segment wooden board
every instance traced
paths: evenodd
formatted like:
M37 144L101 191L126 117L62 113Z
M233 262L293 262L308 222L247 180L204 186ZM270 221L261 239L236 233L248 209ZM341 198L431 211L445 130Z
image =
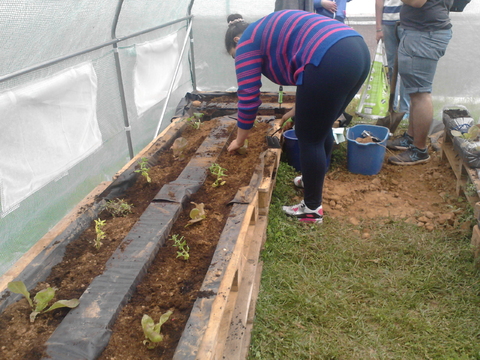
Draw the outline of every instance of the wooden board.
M468 166L459 154L455 150L452 140L452 137L449 131L445 131L441 151L441 158L447 162L451 167L456 177L456 191L457 195L463 194L474 209L474 214L478 224L480 221L480 198L479 194L480 188L480 179L478 178L477 171ZM480 231L477 223L473 229L471 242L474 256L475 257L477 266L479 264L480 248ZM471 191L473 186L475 191Z
M444 139L441 150L441 158L449 164L456 177L456 194L459 195L463 194L474 209L475 218L480 222L480 198L479 194L480 188L480 179L478 178L477 171L466 164L461 157L455 150L451 136L447 130L444 134Z

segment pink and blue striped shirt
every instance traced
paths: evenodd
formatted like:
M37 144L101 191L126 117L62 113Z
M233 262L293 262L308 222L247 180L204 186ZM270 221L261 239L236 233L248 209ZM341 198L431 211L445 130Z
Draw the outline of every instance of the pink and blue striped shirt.
M324 55L330 47L342 38L360 35L350 27L334 19L313 13L295 10L284 10L275 12L249 25L242 35L236 47L235 63L238 86L238 127L247 130L253 126L258 109L261 104L260 98L261 78L262 74L275 83L282 85L301 85L303 81L303 72L306 64L319 65Z

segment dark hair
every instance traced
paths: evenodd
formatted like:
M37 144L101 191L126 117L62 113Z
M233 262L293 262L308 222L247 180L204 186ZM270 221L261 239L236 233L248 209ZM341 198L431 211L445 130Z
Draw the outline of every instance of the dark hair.
M237 44L235 43L234 38L241 35L248 26L250 24L244 21L242 15L238 14L232 14L227 17L228 27L227 31L225 35L225 46L228 53L231 49L236 47Z

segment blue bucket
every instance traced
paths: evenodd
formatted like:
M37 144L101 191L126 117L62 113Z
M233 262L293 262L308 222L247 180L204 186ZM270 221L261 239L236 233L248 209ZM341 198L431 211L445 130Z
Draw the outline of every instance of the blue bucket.
M287 162L290 166L294 167L298 172L301 172L300 155L298 140L295 133L294 129L284 131L283 135L285 140L284 143L284 151L286 152ZM330 164L330 156L327 160L327 170Z
M375 175L379 173L382 167L386 149L386 144L389 134L389 129L382 126L364 124L360 125L356 125L347 129L347 167L350 172L365 175ZM374 136L381 140L381 142L373 143L360 143L354 140L361 136L362 132L366 130Z
M283 132L285 150L288 164L293 167L299 172L301 172L300 157L300 153L298 141L294 129Z

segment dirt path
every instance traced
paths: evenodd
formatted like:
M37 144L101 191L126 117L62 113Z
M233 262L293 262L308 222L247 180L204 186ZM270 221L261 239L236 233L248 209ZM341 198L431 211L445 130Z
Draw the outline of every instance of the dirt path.
M456 195L456 178L448 163L442 160L438 152L431 152L431 162L415 166L397 166L384 162L382 169L378 175L368 176L349 173L341 169L331 171L327 177L324 194L324 209L329 216L335 217L347 215L351 223L357 224L383 218L395 219L417 224L431 230L436 227L443 226L453 226L458 218L464 212L459 207L459 200L465 208L465 198ZM463 226L471 226L468 221ZM386 157L390 156L387 152Z

